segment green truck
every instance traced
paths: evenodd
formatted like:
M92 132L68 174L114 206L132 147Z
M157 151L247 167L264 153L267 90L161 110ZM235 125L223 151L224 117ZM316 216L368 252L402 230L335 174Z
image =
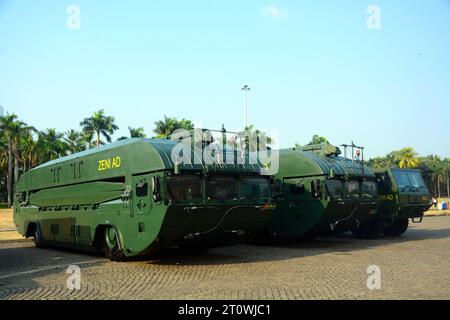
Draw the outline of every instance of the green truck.
M310 239L321 233L340 233L361 228L377 214L377 207L376 202L378 196L376 178L374 173L360 161L340 156L341 152L339 148L327 143L300 148L280 150L280 168L275 177L273 194L276 202L276 208L265 232L266 236L273 239L291 239L295 238Z
M171 140L141 139L128 139L68 156L46 163L23 174L18 181L14 202L14 221L20 234L27 237L33 237L37 247L48 245L79 248L96 251L103 251L111 260L120 260L132 256L155 253L170 246L177 246L185 248L206 248L242 242L263 229L271 215L269 177L260 175L260 165L247 163L207 164L203 161L201 150L193 147L192 156L197 160L190 163L175 163L171 160L172 150L178 143Z
M393 168L389 169L374 170L378 181L379 197L379 203L378 214L371 223L372 227L373 237L381 233L387 236L399 236L406 232L411 218L413 222L421 222L424 214L431 206L431 201L428 189L422 177L420 169L406 169Z

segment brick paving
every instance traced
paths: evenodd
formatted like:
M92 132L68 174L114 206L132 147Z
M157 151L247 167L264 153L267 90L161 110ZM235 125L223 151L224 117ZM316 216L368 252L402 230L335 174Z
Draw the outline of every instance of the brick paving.
M79 252L50 249L36 249L31 242L0 241L0 299L426 299L450 299L450 216L438 217L426 217L422 224L412 225L405 235L399 238L384 238L376 240L358 240L347 234L334 237L323 237L309 243L295 242L280 246L255 246L245 245L213 249L204 254L183 253L173 249L156 258L143 258L123 263L111 262L103 257ZM71 263L81 267L81 290L68 290L66 284L68 275L65 270ZM381 268L381 290L371 290L367 288L367 269L372 264Z

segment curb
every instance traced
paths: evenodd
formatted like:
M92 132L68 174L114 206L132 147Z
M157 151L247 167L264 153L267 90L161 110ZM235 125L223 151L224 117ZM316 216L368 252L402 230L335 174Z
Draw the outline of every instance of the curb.
M31 242L33 241L32 238L22 238L18 239L14 239L0 240L0 244L20 242Z

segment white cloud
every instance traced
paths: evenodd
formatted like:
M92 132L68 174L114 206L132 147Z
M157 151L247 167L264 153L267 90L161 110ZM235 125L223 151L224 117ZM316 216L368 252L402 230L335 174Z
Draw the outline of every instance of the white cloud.
M269 5L262 8L262 12L263 16L268 16L270 17L279 19L280 18L287 18L288 14L288 11L284 9L278 8L277 6L273 5Z

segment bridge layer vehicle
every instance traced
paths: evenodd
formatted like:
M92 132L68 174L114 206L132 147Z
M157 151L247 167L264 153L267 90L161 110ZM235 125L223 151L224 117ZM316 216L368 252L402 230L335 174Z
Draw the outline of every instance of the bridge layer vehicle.
M276 208L266 230L266 236L276 239L311 239L320 234L339 233L362 228L377 214L377 199L378 193L375 175L372 170L359 161L340 156L341 152L339 148L327 143L300 148L280 150L280 168L275 177L273 192L276 205Z
M48 245L79 248L96 251L103 250L110 259L119 260L134 256L154 253L171 246L199 249L238 243L246 240L262 230L271 216L269 177L260 175L260 165L248 163L206 164L202 157L202 152L194 148L192 154L195 160L188 163L175 163L171 160L172 150L178 143L171 140L141 139L127 139L48 162L23 174L18 181L14 202L14 223L22 236L33 237L37 247Z

